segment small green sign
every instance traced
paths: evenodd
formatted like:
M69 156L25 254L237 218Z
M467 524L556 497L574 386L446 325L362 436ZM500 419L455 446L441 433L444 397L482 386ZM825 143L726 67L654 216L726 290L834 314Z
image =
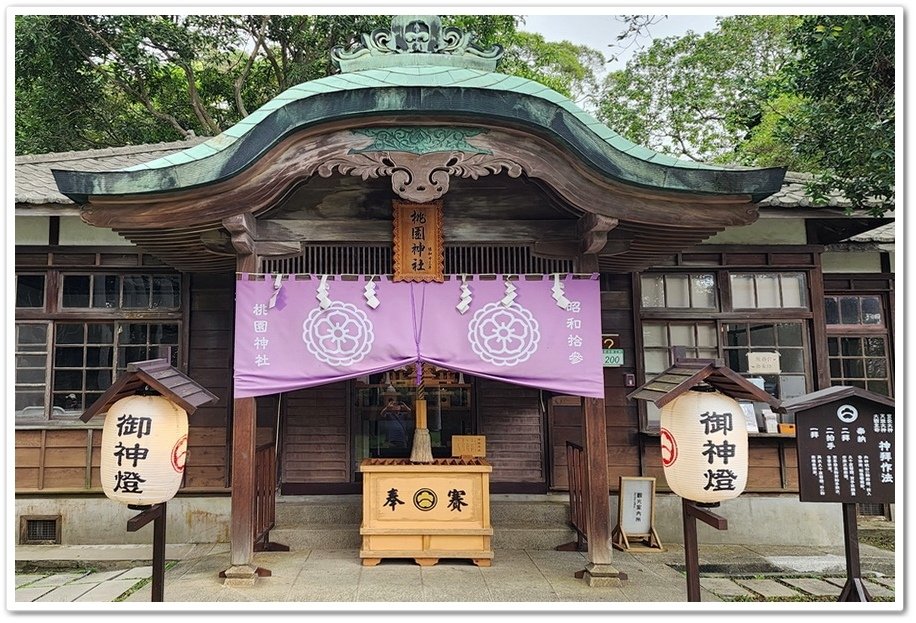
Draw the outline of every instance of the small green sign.
M603 355L603 367L620 367L624 365L624 353L623 349L602 349Z

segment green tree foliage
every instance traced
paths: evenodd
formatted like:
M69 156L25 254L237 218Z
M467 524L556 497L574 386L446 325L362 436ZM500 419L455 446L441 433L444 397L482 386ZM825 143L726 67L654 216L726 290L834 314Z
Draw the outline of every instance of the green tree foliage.
M115 15L29 15L16 18L16 154L23 154L177 140L190 135L211 136L225 130L289 87L334 73L329 54L331 47L354 44L360 34L390 26L390 17L369 15L208 15L171 16ZM603 60L598 52L566 42L551 43L538 36L518 32L519 18L511 15L445 15L442 22L477 34L479 43L486 47L499 43L506 47L506 57L499 70L543 82L569 96L594 89L596 69Z
M874 216L884 213L893 197L895 141L895 70L894 17L885 15L844 15L822 16L762 15L719 18L717 29L701 35L689 31L685 36L659 39L632 57L625 69L607 76L597 116L628 139L659 151L694 160L757 166L784 166L792 170L815 174L808 190L816 201L839 189L852 203L852 209L868 209ZM634 22L637 33L643 28Z
M767 101L777 85L779 73L791 56L789 36L799 21L797 17L774 15L751 15L720 18L717 29L701 35L690 31L685 36L657 39L647 48L632 57L625 69L608 74L598 112L600 118L630 140L656 150L699 161L718 161L734 159L733 153L761 112L761 103Z
M892 15L828 15L806 17L791 39L798 56L786 70L797 93L804 101L803 105L787 116L779 128L781 138L799 154L813 162L819 175L809 187L816 197L823 197L832 189L839 189L857 208L868 209L873 215L881 215L894 196L895 147L895 23Z

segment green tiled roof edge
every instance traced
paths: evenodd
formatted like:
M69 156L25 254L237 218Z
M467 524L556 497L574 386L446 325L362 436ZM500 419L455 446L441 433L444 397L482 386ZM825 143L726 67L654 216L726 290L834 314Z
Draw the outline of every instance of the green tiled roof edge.
M623 181L656 188L667 188L669 179L680 178L660 171L650 174L649 170L658 166L683 170L689 180L689 172L719 172L736 173L735 169L679 160L632 143L601 123L563 95L531 80L473 69L433 66L391 67L330 76L298 85L288 89L223 133L183 152L114 172L91 174L94 180L84 179L82 186L85 194L125 194L174 190L176 180L183 179L194 185L211 183L237 173L257 159L258 155L253 155L250 161L229 171L225 166L248 135L268 118L275 116L288 122L276 139L300 128L323 121L332 115L325 114L324 118L291 118L283 112L294 105L324 94L343 93L348 91L427 88L432 89L467 89L515 94L523 101L530 98L563 110L571 117L565 125L576 138L571 146L588 161L588 151L601 150L610 160L621 160L619 172L603 170L605 174ZM128 187L111 177L119 174L143 171L162 171L161 181L148 175L132 176ZM532 115L532 122L548 131L543 115ZM203 161L214 157L210 173L222 174L207 180L208 171ZM667 189L702 192L702 190L675 184ZM64 194L82 196L77 189L60 188ZM640 170L646 175L628 176L632 168ZM173 167L176 172L167 175L165 170ZM328 106L315 106L322 109L319 113L328 111ZM162 184L171 179L172 185Z

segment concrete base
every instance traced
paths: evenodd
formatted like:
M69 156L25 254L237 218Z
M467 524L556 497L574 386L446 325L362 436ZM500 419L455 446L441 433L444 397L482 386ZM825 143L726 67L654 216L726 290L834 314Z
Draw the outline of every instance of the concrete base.
M718 531L698 521L698 544L720 544L799 545L823 547L843 547L843 529L841 504L800 503L797 494L745 494L723 503L714 511L728 520L729 530ZM137 513L103 496L78 496L16 497L16 529L23 515L61 515L61 545L152 544L152 523L135 533L126 532L126 522ZM568 509L565 492L545 495L491 495L495 549L550 549L573 538L567 525ZM337 547L351 548L358 537L359 523L350 524L337 516L359 508L358 496L309 496L308 500L286 497L279 498L277 528L270 536L293 547L325 549L330 542ZM230 496L179 496L168 502L167 539L168 543L225 543L229 541L230 513ZM656 496L655 529L664 545L683 543L681 497L661 492ZM535 529L546 536L551 529L557 532L542 543L511 539L511 531L518 528L521 507L526 523L538 519ZM326 523L339 531L350 528L344 544L322 536L300 544L303 535L325 528ZM617 525L617 494L609 496L611 530ZM326 518L315 515L316 510L335 514ZM496 521L505 512L514 520Z
M109 499L103 495L81 495L45 497L22 496L15 499L17 533L22 517L31 515L60 516L61 545L150 544L153 538L153 522L130 534L126 529L127 521L139 513L124 505ZM166 536L168 543L212 543L229 541L230 513L230 496L177 496L167 503Z
M224 572L225 577L223 584L229 587L243 587L254 586L259 576L257 567L249 565L240 565L231 567Z
M589 563L583 573L583 578L590 587L621 587L626 579L626 574L622 574L617 568L611 565Z

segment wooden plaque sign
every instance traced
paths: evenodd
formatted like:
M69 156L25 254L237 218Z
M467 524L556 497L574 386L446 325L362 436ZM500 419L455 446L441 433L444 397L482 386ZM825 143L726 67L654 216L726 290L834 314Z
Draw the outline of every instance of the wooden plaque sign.
M467 456L474 457L486 457L486 447L485 443L486 437L482 435L452 435L452 455L456 457L463 457Z
M442 201L421 204L395 200L393 204L393 281L444 282L444 249L442 219Z
M897 451L894 428L894 407L857 396L848 396L795 413L799 480L799 497L802 502L894 503Z

